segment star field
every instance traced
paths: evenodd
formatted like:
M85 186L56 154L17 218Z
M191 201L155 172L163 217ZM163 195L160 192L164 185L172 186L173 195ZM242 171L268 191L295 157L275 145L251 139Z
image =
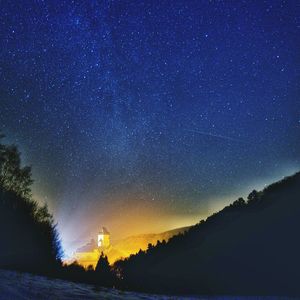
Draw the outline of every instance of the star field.
M299 97L300 9L298 1L279 1L13 1L7 1L1 4L0 101L0 125L8 140L19 144L25 163L32 164L35 182L34 195L39 201L48 203L58 223L63 242L74 240L97 230L97 226L105 225L120 235L136 232L167 229L199 220L234 197L243 194L254 185L261 185L278 176L288 175L300 168L300 101Z

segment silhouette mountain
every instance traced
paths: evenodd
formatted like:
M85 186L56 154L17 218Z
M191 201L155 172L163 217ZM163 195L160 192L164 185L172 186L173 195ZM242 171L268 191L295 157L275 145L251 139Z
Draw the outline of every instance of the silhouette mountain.
M242 295L300 295L300 241L299 237L300 221L300 172L266 187L262 192L252 191L249 195L247 201L240 198L228 206L192 227L184 234L180 234L170 239L168 243L160 243L155 247L149 245L147 251L140 251L137 255L133 255L126 259L115 263L114 268L120 279L120 285L124 288L154 292Z

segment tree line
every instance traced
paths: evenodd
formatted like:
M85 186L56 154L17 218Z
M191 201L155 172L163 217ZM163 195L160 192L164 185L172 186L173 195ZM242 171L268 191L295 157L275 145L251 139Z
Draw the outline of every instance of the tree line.
M1 238L0 257L0 267L39 272L54 272L58 270L61 265L62 250L59 237L53 217L49 212L46 204L42 207L33 199L31 191L32 179L31 167L21 165L20 153L15 145L7 145L2 143L4 136L0 135L0 234Z
M194 294L271 295L293 296L300 295L300 287L298 283L300 266L300 241L298 237L298 231L300 227L300 172L268 186L262 191L253 190L246 199L240 198L220 211L201 221L183 234L176 235L167 242L158 243L155 247L149 244L147 251L142 251L125 259L115 262L113 267L119 279L119 286L126 289L161 293Z

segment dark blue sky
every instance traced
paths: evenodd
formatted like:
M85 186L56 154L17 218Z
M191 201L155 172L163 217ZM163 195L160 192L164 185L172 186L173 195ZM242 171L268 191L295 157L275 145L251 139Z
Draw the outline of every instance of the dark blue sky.
M41 201L47 201L57 221L66 248L67 242L93 233L102 225L109 226L117 237L134 232L166 229L194 222L254 187L298 170L300 166L300 101L299 97L300 45L300 9L298 1L61 1L6 1L1 3L0 102L0 125L8 141L17 143L21 148L25 162L32 165L35 179L34 196Z

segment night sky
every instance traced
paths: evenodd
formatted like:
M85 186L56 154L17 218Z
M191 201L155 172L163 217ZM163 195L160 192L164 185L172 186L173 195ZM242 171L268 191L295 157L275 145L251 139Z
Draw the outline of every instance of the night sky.
M226 205L237 197L300 169L300 8L299 1L109 1L37 1L1 1L0 40L0 130L7 135L6 141L19 144L24 163L32 165L35 182L33 189L34 197L42 203L47 202L55 217L66 252L71 251L80 241L91 238L101 226L106 225L115 239L134 233L156 232L194 223Z

